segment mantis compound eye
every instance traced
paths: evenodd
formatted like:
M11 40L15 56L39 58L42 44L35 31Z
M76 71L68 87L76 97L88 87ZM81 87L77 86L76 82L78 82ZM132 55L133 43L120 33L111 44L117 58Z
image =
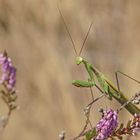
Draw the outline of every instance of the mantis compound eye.
M76 56L76 64L79 65L83 60L83 58L78 56L77 58Z

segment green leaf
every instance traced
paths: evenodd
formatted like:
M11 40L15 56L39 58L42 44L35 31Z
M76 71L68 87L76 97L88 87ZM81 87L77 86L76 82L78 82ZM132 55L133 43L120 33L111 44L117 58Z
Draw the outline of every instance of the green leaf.
M116 140L116 139L112 137L111 140Z
M129 120L127 124L127 128L130 128L131 126L132 120Z
M120 126L116 132L119 132L123 129L124 125L125 124L121 123Z
M94 128L94 129L90 131L85 134L86 138L86 140L90 140L94 137L96 136L96 128Z

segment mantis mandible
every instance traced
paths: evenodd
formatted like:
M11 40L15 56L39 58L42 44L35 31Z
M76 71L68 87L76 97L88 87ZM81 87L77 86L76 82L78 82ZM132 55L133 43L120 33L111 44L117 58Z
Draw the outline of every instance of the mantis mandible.
M58 8L59 12L65 26L67 32L69 36L73 46L75 52L77 56L76 59L76 64L78 65L82 64L84 65L87 72L89 76L88 80L87 81L77 80L73 80L72 83L75 86L79 87L83 87L90 88L94 86L98 88L103 93L107 95L108 95L109 99L115 98L121 105L125 104L128 100L120 90L117 75L118 73L122 74L133 80L138 83L140 83L140 82L129 76L119 71L116 72L116 77L118 89L113 84L105 75L101 73L98 69L83 58L81 56L82 51L86 42L88 36L92 26L92 22L90 25L88 31L84 40L81 48L78 54L74 42L69 31L66 23L63 16L61 11L58 6ZM138 114L140 113L140 109L136 106L130 102L125 107L133 116L136 112ZM95 77L97 79L99 86L100 84L101 90L98 86L95 81Z

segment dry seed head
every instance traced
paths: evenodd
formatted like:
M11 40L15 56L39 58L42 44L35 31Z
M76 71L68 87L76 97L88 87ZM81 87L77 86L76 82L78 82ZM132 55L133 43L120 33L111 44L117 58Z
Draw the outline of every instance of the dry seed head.
M65 134L66 134L65 130L62 130L59 135L59 140L64 140L65 138Z
M137 105L140 104L140 91L138 94L137 92L132 100L132 103L137 104Z

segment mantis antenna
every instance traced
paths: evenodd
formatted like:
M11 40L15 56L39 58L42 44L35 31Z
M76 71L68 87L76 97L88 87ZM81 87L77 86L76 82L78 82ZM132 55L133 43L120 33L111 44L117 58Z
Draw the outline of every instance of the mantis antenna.
M93 24L94 23L91 23L88 30L84 40L81 48L79 52L79 55L77 56L80 56L84 47L85 44L90 31Z
M62 19L67 32L71 41L76 55L79 56L81 55L83 49L87 39L90 31L93 24L94 23L91 23L88 30L84 40L81 48L79 52L79 55L77 52L74 40L72 38L66 23L64 19L64 17L58 5L57 6L57 7L59 11L60 15Z
M72 38L66 23L63 16L61 11L58 5L57 6L57 7L59 11L60 15L62 19L67 32L69 36L71 41L76 55L78 55L74 41Z

